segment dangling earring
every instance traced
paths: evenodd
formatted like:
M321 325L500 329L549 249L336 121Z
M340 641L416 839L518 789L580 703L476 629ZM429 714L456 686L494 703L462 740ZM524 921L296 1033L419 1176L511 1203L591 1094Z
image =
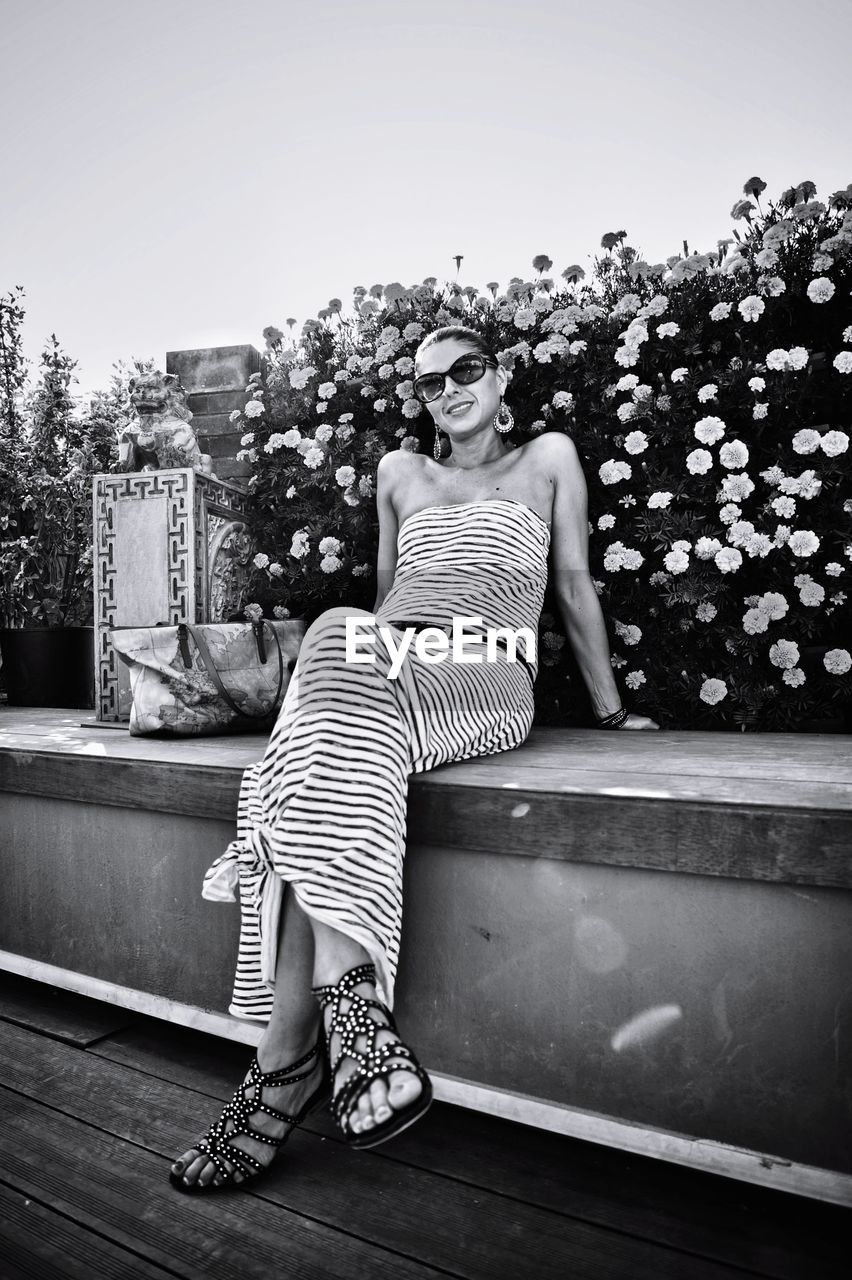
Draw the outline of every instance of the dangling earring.
M492 422L492 425L495 431L502 435L508 434L512 429L514 425L514 417L511 411L502 398L501 399L500 406Z
M443 455L443 443L442 434L437 426L435 428L435 435L433 449L433 456L436 461L440 461Z

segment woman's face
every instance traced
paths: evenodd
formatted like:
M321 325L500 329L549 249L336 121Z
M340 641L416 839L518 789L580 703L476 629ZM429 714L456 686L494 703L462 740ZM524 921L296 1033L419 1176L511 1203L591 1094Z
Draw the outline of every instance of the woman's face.
M435 400L426 405L437 427L448 434L451 441L468 439L484 428L489 428L499 407L501 395L505 389L507 378L505 370L488 365L482 378L467 385L455 383L451 376L447 376L443 393ZM441 341L427 348L416 360L415 377L430 372L447 372L459 357L475 352L475 348L463 340L454 338Z

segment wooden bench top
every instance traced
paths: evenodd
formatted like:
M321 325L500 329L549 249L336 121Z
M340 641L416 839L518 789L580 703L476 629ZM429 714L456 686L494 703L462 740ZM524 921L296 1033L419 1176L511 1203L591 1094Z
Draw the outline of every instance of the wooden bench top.
M852 736L839 734L737 734L702 731L608 732L585 729L536 728L519 749L451 764L410 778L409 842L656 869L852 888ZM88 713L70 710L0 708L0 790L229 820L234 818L241 771L262 756L267 738L255 735L185 739L131 738L126 728L108 727Z

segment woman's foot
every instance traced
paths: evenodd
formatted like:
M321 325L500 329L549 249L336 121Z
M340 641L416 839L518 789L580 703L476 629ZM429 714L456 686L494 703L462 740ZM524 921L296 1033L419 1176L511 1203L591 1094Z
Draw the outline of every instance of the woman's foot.
M358 998L378 1004L371 966L365 965L350 971L359 981L345 982L349 975L345 974L334 987L337 994L324 1001L323 1016L330 1060L335 1067L332 1085L336 1101L343 1091L343 1101L338 1119L345 1136L354 1135L367 1142L373 1130L387 1128L393 1121L394 1114L413 1109L429 1080L424 1073L416 1074L412 1067L417 1061L389 1023L390 1018L383 1006L364 1005ZM348 1092L345 1088L346 1082L357 1073L362 1079L365 1074L372 1077ZM352 1036L351 1031L362 1024L365 1017L376 1025L376 1033L369 1028ZM343 1023L350 1014L354 1026L345 1031ZM333 989L329 986L315 988L315 994Z
M295 1117L319 1088L326 1070L322 1049L308 1058L316 1044L301 1042L266 1044L266 1036L257 1049L257 1065L261 1073L287 1072L293 1066L293 1075L304 1077L280 1086L252 1082L252 1067L229 1105L239 1105L240 1095L244 1096L250 1112L250 1127L279 1142L286 1137L294 1126L277 1119L260 1110L251 1111L257 1103ZM179 1180L183 1188L193 1190L211 1185L221 1186L228 1182L240 1183L260 1172L250 1163L254 1161L266 1169L277 1153L279 1147L242 1133L229 1138L236 1128L234 1121L223 1114L219 1156L225 1163L225 1173L219 1170L209 1154L196 1146L185 1151L171 1166L173 1180ZM235 1161L228 1160L227 1151L233 1148L247 1156L251 1172L245 1173ZM307 1059L302 1066L298 1066L302 1059Z

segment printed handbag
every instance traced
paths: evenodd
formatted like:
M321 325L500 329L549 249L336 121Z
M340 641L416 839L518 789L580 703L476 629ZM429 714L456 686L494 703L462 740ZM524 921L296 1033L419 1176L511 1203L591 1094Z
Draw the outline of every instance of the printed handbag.
M271 730L289 681L307 625L301 620L248 623L221 623L117 629L110 632L115 651L129 667L132 696L129 731L132 736L152 735L187 736Z

